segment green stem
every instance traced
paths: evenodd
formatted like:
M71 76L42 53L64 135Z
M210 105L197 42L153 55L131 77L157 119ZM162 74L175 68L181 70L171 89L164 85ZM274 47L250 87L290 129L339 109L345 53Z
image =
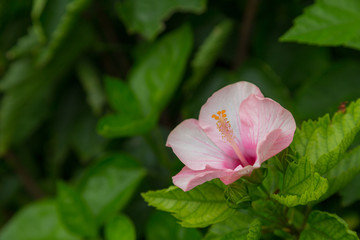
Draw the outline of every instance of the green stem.
M294 219L295 213L293 208L291 209L290 210L290 217L289 217L287 222L290 224L292 224ZM288 207L287 209L289 209ZM286 215L285 216L286 218Z
M301 232L305 227L307 222L307 220L312 209L312 207L308 205L306 207L306 211L304 217L303 223L300 229Z

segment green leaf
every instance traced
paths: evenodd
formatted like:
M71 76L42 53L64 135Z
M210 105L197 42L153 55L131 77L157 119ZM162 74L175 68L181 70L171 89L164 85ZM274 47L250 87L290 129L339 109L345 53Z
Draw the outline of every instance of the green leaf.
M342 188L360 171L360 167L358 161L359 147L346 154L345 153L348 148L353 142L356 135L360 130L360 100L352 103L346 108L345 113L340 111L336 113L332 119L327 115L315 121L311 120L303 123L301 129L296 132L292 146L299 156L307 156L315 166L315 170L328 179L329 184L329 188L327 192L322 198L322 200L333 194Z
M353 101L360 97L357 89L360 88L360 82L358 78L360 71L359 67L360 61L350 60L340 60L335 62L323 72L309 81L300 88L295 97L296 104L295 113L300 119L308 119L310 118L315 119L327 113L333 113L337 111L340 104L345 101ZM341 84L339 84L339 79L341 79Z
M26 75L29 74L33 74L31 69L35 68L31 58L26 58L24 57L13 62L9 67L7 71L3 77L2 78L0 84L0 90L3 92L7 91L19 85L27 79Z
M51 132L50 138L46 147L47 161L47 168L51 176L54 178L61 172L64 161L68 155L71 148L82 163L84 163L98 157L103 153L107 140L100 136L96 131L97 118L92 113L85 101L80 88L76 87L67 89L57 104L58 108L54 111L51 123L50 134Z
M192 12L199 13L205 10L206 4L206 0L196 0L168 1L150 0L146 1L138 0L125 0L117 4L118 13L130 33L139 33L143 36L148 39L154 39L164 28L163 21L171 16L174 12L178 11L187 12Z
M38 19L41 15L44 9L47 2L47 0L34 0L33 3L33 7L31 12L31 16L33 20L36 19Z
M286 218L286 213L285 206L271 199L261 199L251 202L253 211L252 213L254 217L255 216L259 217L264 225L275 227L281 225L281 221L285 216Z
M192 73L191 77L187 81L184 87L184 92L188 94L190 92L195 90L201 82L202 80L214 64L216 60L227 40L233 28L233 22L227 19L217 24L210 34L202 44L193 59L191 63L192 67Z
M259 220L245 213L237 212L236 214L224 221L213 225L210 228L204 239L205 240L229 240L233 239L244 240L253 240L260 239L261 229L261 224Z
M146 117L135 117L130 115L116 114L110 114L101 118L98 123L97 128L98 133L104 136L109 138L122 137L130 136L141 135L151 130L156 123L158 117L154 117L154 114L150 114Z
M306 227L302 232L300 236L300 240L314 240L312 239L321 240L355 240L359 239L356 234L356 233L348 229L348 227L345 221L336 215L325 212L317 211L312 211L309 216Z
M0 110L0 154L4 152L10 145L19 143L29 136L40 124L47 116L57 83L56 79L49 79L46 74L37 73L29 67L25 67L28 70L16 76L20 80L13 80L17 82L23 82L23 84L13 87L5 93L4 97L2 98ZM42 108L42 112L38 110ZM32 64L28 66L33 66Z
M293 142L291 146L293 150L298 153L299 157L306 156L315 167L315 171L323 175L329 172L332 168L336 167L339 162L343 158L344 154L353 141L357 133L360 129L360 99L348 106L345 113L337 112L331 120L328 114L315 121L310 120L302 124L301 128L296 131Z
M136 238L136 234L134 225L131 220L127 216L122 214L117 216L105 225L105 239L108 240L135 240Z
M2 99L0 109L0 154L4 152L10 145L18 144L29 136L45 119L51 106L52 101L55 96L54 92L63 76L68 72L72 64L81 52L87 48L93 39L92 33L84 23L80 22L71 34L71 39L67 39L65 44L61 46L62 52L58 54L56 58L49 62L45 67L41 68L33 64L33 61L29 60L21 67L16 68L26 70L15 74L14 69L6 74L5 78L11 74L11 80L9 79L6 85L6 91ZM20 63L14 62L15 65ZM18 61L23 61L21 58Z
M70 0L63 1L59 0L50 1L46 0L37 0L33 2L32 16L33 24L41 42L45 44L49 42L54 32L55 32L61 21L62 16L64 16L66 12L66 8Z
M261 224L260 220L256 219L250 223L248 232L246 240L256 240L260 239L261 233Z
M34 28L30 28L27 35L24 36L18 39L17 44L10 49L6 54L8 58L13 59L20 58L18 57L23 57L28 54L35 54L38 52L40 44L38 37L35 32Z
M66 228L62 224L57 214L56 205L53 200L45 200L40 202L34 203L26 207L18 212L2 229L0 233L0 240L30 240L34 239L41 240L81 240L77 237L68 232Z
M58 105L57 109L53 113L53 118L51 122L49 130L50 134L50 137L46 146L47 152L46 150L47 164L46 168L49 173L49 175L56 179L59 175L62 169L63 164L69 152L71 143L70 139L74 124L83 105L81 105L82 99L77 88L72 88L65 90L63 95L58 101Z
M62 44L71 32L76 28L81 14L86 8L90 4L91 0L78 0L68 1L70 0L63 1L55 0L53 1L48 1L43 12L45 16L41 16L40 19L43 20L43 24L48 25L48 38L49 38L47 46L42 53L39 59L39 63L42 65L49 61L60 49ZM49 22L49 18L51 19Z
M266 161L267 166L266 167L267 171L268 169L267 174L265 178L262 183L267 190L271 193L279 191L281 186L283 185L284 174L286 169L287 164L287 160L285 160L285 157L287 157L287 153L283 153L284 159L281 158L281 154L278 155L273 157Z
M95 115L96 114L100 114L105 103L105 98L103 90L101 84L99 74L96 70L94 65L90 62L86 60L83 60L78 63L77 67L77 71L79 78L80 81L87 95L87 101L88 103L91 107Z
M271 194L271 197L281 203L289 207L300 205L305 205L312 201L318 200L326 191L328 187L327 180L314 171L314 168L309 160L305 158L299 159L299 163L290 163L286 170L284 175L283 186L279 194Z
M346 187L339 192L342 198L342 205L345 206L345 207L350 205L359 200L360 200L360 191L354 191L354 189L360 189L360 174L357 174L353 179ZM358 160L360 158L357 158L357 162Z
M44 10L47 3L47 0L34 0L33 3L33 5L31 13L31 17L33 22L33 26L34 32L41 43L45 42L46 41L46 37L41 23L40 18Z
M143 169L139 167L135 160L128 156L123 154L114 154L104 159L89 169L84 175L79 184L79 189L82 196L96 218L97 224L101 224L115 214L119 210L123 208L130 199L139 183L145 173Z
M96 128L98 119L92 115L90 109L87 109L80 114L79 114L78 118L74 121L72 126L70 140L71 146L75 151L81 161L85 162L100 156L105 148L107 141L104 137L100 136L96 131Z
M202 239L201 233L197 229L191 228L186 228L182 227L177 223L175 218L169 214L164 212L156 211L150 217L147 224L146 229L146 239L149 240L167 239L176 240L187 240L189 239L194 240L198 240Z
M2 1L0 11L1 20L0 18L1 43L0 52L1 50L0 64L2 73L8 62L5 55L6 51L10 49L21 35L26 32L29 27L29 11L31 10L31 6L33 1L22 2L14 1Z
M64 183L60 182L57 185L57 202L58 212L62 221L67 228L68 229L75 234L82 236L96 236L96 226L95 219L86 203L79 194L73 189Z
M351 182L354 177L360 172L360 146L359 146L347 153L345 155L333 169L332 169L325 175L329 183L329 187L326 194L321 198L323 199L327 198L341 189ZM351 194L360 196L357 191L352 190L358 188L356 187L351 190Z
M147 54L143 56L129 74L129 84L130 90L126 84L111 79L107 80L107 92L111 106L120 113L106 115L100 120L97 128L99 133L107 137L119 137L143 134L150 130L155 124L161 112L167 104L174 93L181 80L192 46L192 34L189 26L186 25L166 35L154 44ZM129 107L119 102L124 100L129 103Z
M358 36L346 43L345 46L359 50L360 48L360 37L358 34Z
M203 184L187 192L185 192L174 186L172 186L167 189L155 191L151 191L142 194L143 197L148 204L155 207L160 210L170 212L181 221L180 224L185 227L205 227L211 224L223 221L235 213L235 210L228 207L223 195L224 191L224 185L213 181Z
M187 25L185 25L170 33L169 33L155 43L151 49L138 63L129 74L129 84L135 95L140 102L141 107L144 114L147 115L152 112L161 112L172 96L180 82L189 56L193 45L193 40L191 28Z
M329 46L337 46L341 45L358 48L356 43L359 38L360 27L358 23L360 20L359 11L360 13L360 3L356 0L345 0L341 1L333 0L317 0L316 3L306 9L303 15L295 19L295 25L279 39L282 41L295 41L300 43L304 43Z
M111 77L105 77L105 88L108 101L112 109L119 113L123 115L130 115L136 117L142 116L142 110L136 97L129 85L119 79Z

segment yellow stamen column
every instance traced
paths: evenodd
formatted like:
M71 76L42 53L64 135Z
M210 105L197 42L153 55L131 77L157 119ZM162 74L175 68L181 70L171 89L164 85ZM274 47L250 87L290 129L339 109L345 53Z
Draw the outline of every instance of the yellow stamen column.
M217 112L217 115L213 114L211 117L218 121L216 122L217 128L221 134L222 138L229 142L240 161L243 166L244 167L248 165L250 165L246 160L244 156L241 152L236 143L233 134L233 130L230 123L227 118L226 111L227 110L222 110Z

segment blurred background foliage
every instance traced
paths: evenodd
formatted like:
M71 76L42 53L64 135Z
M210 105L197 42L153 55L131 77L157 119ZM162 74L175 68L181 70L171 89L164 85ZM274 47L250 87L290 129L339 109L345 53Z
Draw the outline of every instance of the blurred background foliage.
M314 1L302 0L247 1L233 0L146 0L48 0L16 1L0 0L0 214L0 240L53 239L201 239L202 231L182 228L171 215L155 211L144 202L139 193L152 189L164 188L171 184L171 177L181 169L182 165L165 145L167 134L185 118L197 118L200 108L212 93L225 85L243 80L255 83L267 97L273 98L293 113L298 125L305 119L314 119L328 112L335 113L340 105L358 98L360 86L360 55L355 46L345 47L322 47L293 43L279 42L279 38L292 26L293 19L300 15ZM352 229L359 230L358 191L359 176L339 194L322 203L322 207L337 213L347 221Z

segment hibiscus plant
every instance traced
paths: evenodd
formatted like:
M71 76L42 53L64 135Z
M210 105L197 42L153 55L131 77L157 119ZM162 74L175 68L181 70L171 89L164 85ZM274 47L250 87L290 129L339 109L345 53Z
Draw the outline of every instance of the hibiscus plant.
M150 205L173 214L183 227L210 227L204 239L258 239L262 233L271 233L286 239L358 239L356 233L348 229L346 223L336 215L316 209L316 204L323 201L348 184L351 179L356 175L359 158L359 147L347 152L357 133L360 129L360 100L352 103L343 111L339 111L331 119L328 114L316 121L309 120L305 122L296 130L295 120L290 112L271 99L265 98L256 86L247 82L239 82L227 86L214 93L200 109L199 120L189 119L179 124L169 135L166 145L171 148L185 166L173 179L174 186L164 190L152 191L143 194L144 198Z
M67 0L0 0L0 240L278 240L359 240L360 229L360 0Z

